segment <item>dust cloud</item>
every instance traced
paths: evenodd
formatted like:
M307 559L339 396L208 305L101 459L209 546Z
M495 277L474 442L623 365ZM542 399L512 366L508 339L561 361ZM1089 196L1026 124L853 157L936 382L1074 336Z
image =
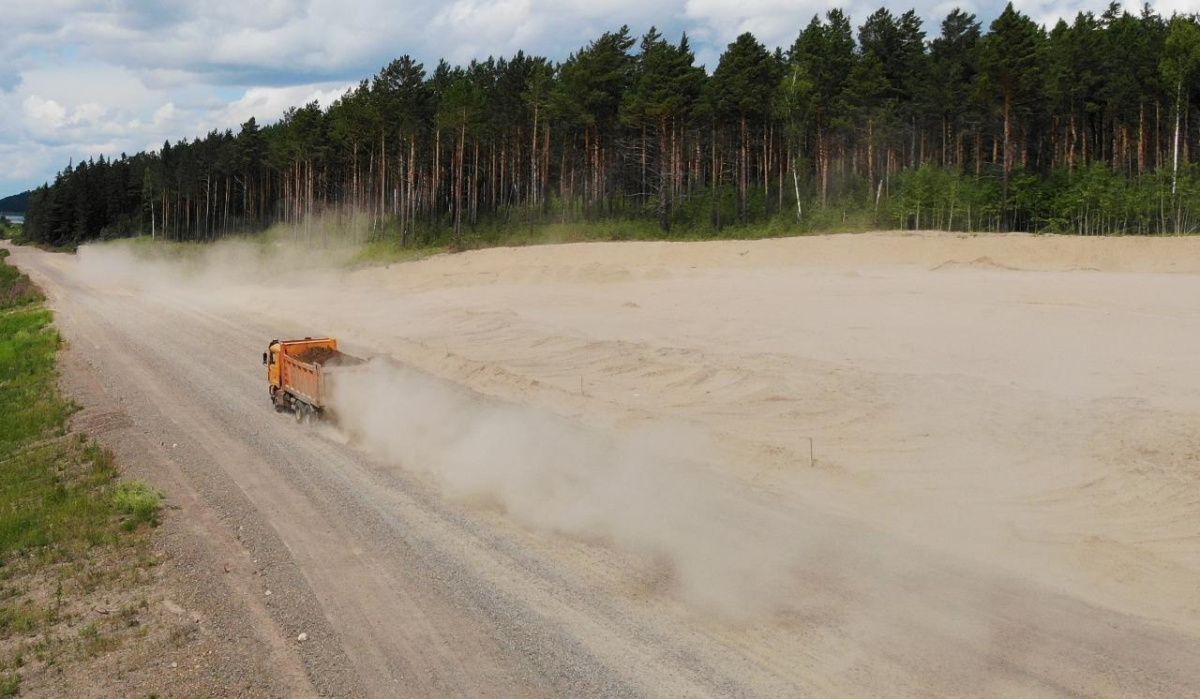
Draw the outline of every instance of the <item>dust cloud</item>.
M425 472L457 499L489 502L526 527L608 545L663 565L661 588L702 608L734 615L793 609L828 596L827 608L854 607L867 627L883 614L898 613L889 591L914 591L923 599L940 595L913 550L946 555L980 580L1004 573L1106 607L1195 629L1198 602L1195 473L1172 464L1193 464L1197 386L1194 355L1199 258L1196 239L1086 239L1049 236L853 235L748 242L599 244L486 250L351 272L359 247L352 236L309 237L300 229L265 239L192 246L100 245L81 248L78 266L96 285L239 311L265 328L329 334L404 365L377 361L339 384L334 403L352 443L403 469ZM960 626L993 605L983 583L951 619ZM800 435L815 435L820 468L806 468L809 444ZM1171 424L1180 430L1150 430L1134 440L1130 426ZM587 397L562 388L566 376L589 386Z
M250 285L287 286L329 282L347 273L349 265L362 248L364 235L356 230L336 235L314 234L301 227L284 227L280 226L258 236L229 238L206 244L180 243L148 243L143 239L126 240L81 246L77 251L81 279L94 286L160 291L187 289L215 292Z
M498 401L382 358L355 369L340 369L332 386L332 407L345 440L398 466L430 474L454 499L500 507L508 517L524 526L603 544L648 560L656 590L679 596L695 607L729 619L743 619L778 610L802 553L796 522L776 509L747 499L745 491L706 460L713 451L707 434L681 424L650 423L616 434L585 428L543 409ZM350 296L342 282L360 246L356 240L337 236L316 247L297 244L300 231L280 230L263 239L231 239L203 246L157 246L122 242L82 246L78 252L80 277L92 285L166 297L179 294L193 304L296 310L288 319L301 317L300 298L336 298L345 313L368 302ZM366 338L341 337L344 343Z
M532 407L492 402L457 387L381 359L339 372L332 384L332 403L339 425L353 442L389 461L433 475L453 497L496 504L512 519L524 525L589 540L601 540L626 551L645 555L667 565L669 587L689 602L730 618L772 611L782 600L792 570L800 561L797 539L787 517L733 494L733 488L703 463L710 446L705 435L684 426L647 426L618 436L597 433Z

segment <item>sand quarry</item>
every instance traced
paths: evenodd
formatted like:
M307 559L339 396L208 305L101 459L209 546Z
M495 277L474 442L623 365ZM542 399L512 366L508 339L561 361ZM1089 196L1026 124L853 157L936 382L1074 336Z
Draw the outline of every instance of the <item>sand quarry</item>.
M463 564L435 580L449 587L468 569L489 595L446 603L462 628L490 641L517 633L480 609L518 606L531 614L520 632L552 646L563 633L593 662L496 651L495 663L456 662L452 646L419 673L477 675L478 685L531 693L866 694L1195 694L1200 688L1200 313L1200 240L884 233L740 242L582 244L479 251L352 271L317 271L309 261L260 263L228 250L184 276L168 264L132 260L123 249L87 248L75 259L25 251L13 257L50 289L69 339L120 336L130 349L159 346L136 381L171 405L167 351L179 335L245 353L211 360L233 368L192 376L192 395L213 400L177 409L218 439L236 440L239 465L224 467L295 554L297 565L372 694L394 686L376 681L396 668L363 651L390 632L340 621L355 604L384 604L380 571L407 569L386 541L425 530L415 548L431 546ZM337 486L395 518L411 510L411 529L357 531L355 516L331 517L329 546L341 536L379 554L360 574L370 598L349 598L354 567L342 559L333 578L320 574L319 542L274 519L315 495L296 494L284 507L264 484L242 482L257 471L262 435L303 430L270 411L256 361L271 334L335 335L353 354L380 358L339 388L341 424L292 435L316 472L337 474ZM469 545L405 493L425 492L495 539ZM244 410L221 437L219 395L244 395ZM438 694L447 687L432 681L414 693ZM133 367L110 370L114 384ZM561 684L554 663L576 683Z
M657 420L689 423L711 437L720 452L715 464L746 483L1066 590L1093 602L1200 630L1200 275L1200 240L883 234L815 237L752 242L592 244L484 251L351 275L350 290L394 289L399 302L375 313L360 307L349 324L334 305L315 308L334 333L376 340L382 349L414 365L506 399L543 404L590 423L626 426Z

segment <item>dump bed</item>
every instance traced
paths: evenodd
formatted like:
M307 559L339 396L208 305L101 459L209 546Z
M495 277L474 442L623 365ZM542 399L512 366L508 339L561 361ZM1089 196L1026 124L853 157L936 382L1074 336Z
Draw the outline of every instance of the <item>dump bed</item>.
M280 342L280 388L316 408L323 409L327 401L327 382L329 373L337 367L361 363L361 360L341 352L337 347L336 339L323 338Z

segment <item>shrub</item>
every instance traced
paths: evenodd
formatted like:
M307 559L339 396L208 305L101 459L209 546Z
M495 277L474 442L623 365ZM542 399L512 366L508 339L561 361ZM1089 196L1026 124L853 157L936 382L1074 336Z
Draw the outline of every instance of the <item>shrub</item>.
M121 483L114 492L114 503L117 510L128 517L122 525L127 529L133 529L143 522L153 526L158 526L158 514L161 507L161 494L154 490L144 483L139 481Z

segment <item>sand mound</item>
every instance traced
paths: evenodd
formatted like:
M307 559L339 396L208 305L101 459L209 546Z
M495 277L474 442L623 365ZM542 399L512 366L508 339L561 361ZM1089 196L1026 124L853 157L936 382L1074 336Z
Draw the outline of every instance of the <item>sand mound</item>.
M1019 234L869 233L800 237L750 241L587 243L516 248L495 248L434 257L424 261L356 271L353 277L365 285L379 284L414 290L432 290L461 286L555 284L619 286L632 283L667 282L673 277L711 270L785 268L857 271L874 266L913 265L925 270L973 267L1002 270L1200 273L1200 237L1085 237Z
M937 265L931 268L931 271L968 267L972 268L995 269L1014 271L1022 271L1018 268L1010 265L998 263L989 256L981 256L969 261L965 262L958 260L948 260Z
M1175 436L1146 435L1141 460L1114 460L1108 433L1144 411L1184 424L1200 413L1200 380L1191 351L1200 341L1200 238L1109 238L921 233L844 235L753 241L615 243L484 250L356 273L350 285L372 295L390 288L395 300L360 318L346 319L330 306L325 315L337 330L372 339L388 354L488 393L543 405L593 424L637 425L660 419L683 420L719 437L712 453L729 471L781 498L796 498L990 565L997 565L1100 604L1200 628L1200 593L1190 581L1200 572L1200 500L1176 497L1181 487L1200 490L1200 473L1159 468L1156 453L1175 453ZM379 327L406 327L404 340L382 336ZM818 468L808 466L811 437Z

